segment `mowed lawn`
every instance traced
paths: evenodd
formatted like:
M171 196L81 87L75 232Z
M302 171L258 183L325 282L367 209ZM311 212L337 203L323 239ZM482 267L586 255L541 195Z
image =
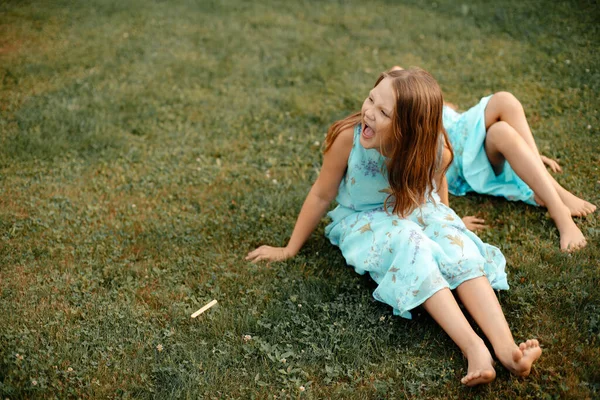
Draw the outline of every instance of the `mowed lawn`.
M573 254L560 253L558 232L544 209L478 195L449 199L459 215L477 214L491 226L479 236L505 253L511 290L497 294L517 340L538 337L545 352L528 379L515 378L499 365L495 383L470 390L459 383L468 365L457 347L423 310L411 321L392 316L391 308L372 300L373 281L355 274L323 236L324 220L298 256L286 262L255 266L244 261L245 253L261 244L285 245L303 200L320 169L322 140L330 123L358 109L379 72L395 64L425 67L439 80L447 100L466 110L483 96L506 89L522 100L541 152L560 160L564 170L555 178L577 195L600 205L600 24L600 12L596 1L472 0L342 1L142 0L38 1L8 0L0 3L0 398L38 398L375 399L402 398L595 398L600 396L600 212L576 222L589 241L588 248ZM194 320L189 315L214 298L219 304Z

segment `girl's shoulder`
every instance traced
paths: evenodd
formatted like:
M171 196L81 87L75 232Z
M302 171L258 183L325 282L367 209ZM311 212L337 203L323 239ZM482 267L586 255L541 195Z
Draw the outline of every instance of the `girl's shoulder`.
M349 153L354 144L355 135L357 126L352 126L343 130L339 133L331 147L331 151L332 150L337 153L341 151Z
M322 170L334 168L335 170L339 169L341 171L345 170L354 147L354 133L355 127L351 126L340 131L332 144L324 153Z
M341 132L340 131L340 136L343 136L342 135L346 137L346 140L354 141L354 139L360 134L361 128L361 124L356 124L358 125L351 126L345 129Z

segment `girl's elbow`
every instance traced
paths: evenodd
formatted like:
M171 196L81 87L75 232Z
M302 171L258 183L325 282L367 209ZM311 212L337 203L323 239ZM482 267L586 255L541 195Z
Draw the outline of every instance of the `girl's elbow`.
M332 193L331 192L325 193L319 193L317 196L321 202L327 205L329 205L335 198L337 194L337 191Z
M311 191L311 194L318 200L322 203L326 203L328 205L334 200L337 194L337 190L333 191L334 190L330 190L324 189L318 185L318 181L313 187Z

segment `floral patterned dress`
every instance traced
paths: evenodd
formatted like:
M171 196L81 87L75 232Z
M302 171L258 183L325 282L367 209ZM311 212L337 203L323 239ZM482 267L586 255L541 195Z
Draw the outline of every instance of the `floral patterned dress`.
M449 192L459 197L469 192L503 197L512 201L521 201L537 206L534 200L534 193L530 188L516 173L506 161L502 173L496 175L487 157L484 146L486 136L485 115L485 109L491 96L481 98L479 103L462 114L455 111L447 106L443 106L443 123L449 137L454 153L454 158L446 174Z
M467 280L486 275L494 289L508 289L505 268L505 259L498 248L484 243L474 234L465 227L461 219L449 208L441 203L437 194L433 194L435 202L428 201L404 219L384 210L384 202L390 191L386 175L385 159L376 149L365 149L359 142L361 126L357 125L354 131L354 142L349 158L346 173L340 185L337 197L338 206L327 215L333 220L326 228L325 235L335 245L339 247L347 263L361 275L368 272L378 285L373 294L374 298L393 307L394 314L411 319L410 310L420 305L442 288L454 289Z

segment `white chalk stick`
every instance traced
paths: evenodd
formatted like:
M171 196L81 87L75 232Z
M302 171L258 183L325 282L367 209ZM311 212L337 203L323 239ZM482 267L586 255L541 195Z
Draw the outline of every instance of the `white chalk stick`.
M191 315L191 318L195 318L199 315L203 313L210 308L217 304L217 300L213 300L207 304Z

